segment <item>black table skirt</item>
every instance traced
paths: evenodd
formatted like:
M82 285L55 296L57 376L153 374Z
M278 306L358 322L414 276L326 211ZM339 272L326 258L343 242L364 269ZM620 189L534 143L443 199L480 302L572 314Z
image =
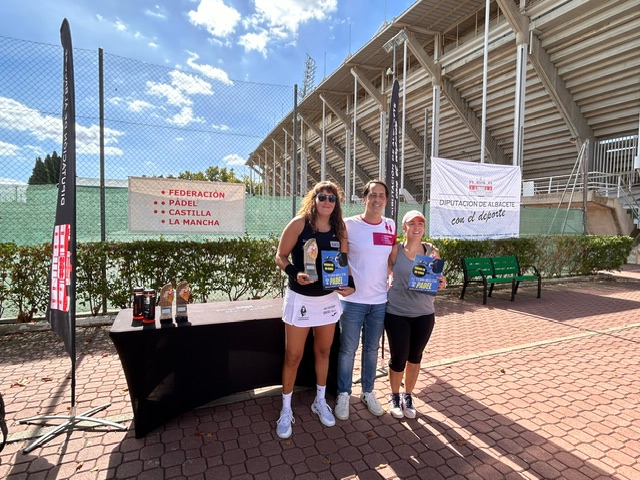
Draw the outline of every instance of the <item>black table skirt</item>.
M110 331L110 335L120 358L128 385L133 411L136 438L140 438L170 420L196 407L228 395L268 386L280 385L285 346L284 325L281 318L282 299L266 299L250 301L222 302L188 305L188 324L160 324L158 311L155 323L147 324L132 319L132 309L125 309L118 314ZM316 383L313 349L313 335L309 334L296 380L296 386L314 387ZM338 325L331 354L328 390L335 393L338 344Z

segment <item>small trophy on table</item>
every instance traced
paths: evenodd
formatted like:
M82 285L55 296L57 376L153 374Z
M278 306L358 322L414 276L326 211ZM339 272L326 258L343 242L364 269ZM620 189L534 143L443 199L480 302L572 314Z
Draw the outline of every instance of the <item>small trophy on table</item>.
M190 289L189 284L185 281L181 281L177 286L176 309L176 323L184 323L188 321L187 306L189 302L190 296Z
M172 308L174 296L174 291L173 287L170 283L164 286L163 286L160 292L159 304L160 308L160 323L173 323Z
M310 281L317 281L319 277L316 266L316 259L318 255L318 248L317 244L316 239L313 238L306 241L303 247L304 257L304 269Z

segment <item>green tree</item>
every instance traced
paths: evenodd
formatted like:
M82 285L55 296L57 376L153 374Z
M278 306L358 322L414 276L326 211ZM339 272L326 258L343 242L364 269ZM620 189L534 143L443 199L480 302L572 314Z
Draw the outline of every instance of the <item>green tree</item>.
M194 172L186 171L179 173L177 177L168 174L166 178L174 178L191 180L232 183L245 183L245 191L250 194L260 194L263 188L261 182L253 182L253 186L248 175L244 174L242 178L238 178L233 168L227 170L227 167L210 166L203 172Z
M186 171L179 174L177 178L182 179L231 183L243 183L243 181L237 177L233 169L227 170L227 167L210 166L203 172L194 172Z
M37 157L31 176L28 181L29 185L57 184L59 180L61 158L55 150L51 155L47 155L43 161L41 157Z

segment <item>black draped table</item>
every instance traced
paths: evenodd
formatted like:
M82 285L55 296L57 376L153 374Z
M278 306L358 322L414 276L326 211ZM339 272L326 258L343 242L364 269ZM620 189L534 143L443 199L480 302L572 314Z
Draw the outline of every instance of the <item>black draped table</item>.
M122 364L132 403L136 438L140 438L170 420L187 411L221 397L262 387L280 385L285 346L284 325L281 318L282 299L264 299L259 300L194 304L188 306L188 324L160 324L158 306L155 323L146 324L132 319L132 309L121 310L109 332ZM315 387L315 378L313 351L313 335L309 334L295 385L306 387ZM336 359L337 351L333 351L332 358Z

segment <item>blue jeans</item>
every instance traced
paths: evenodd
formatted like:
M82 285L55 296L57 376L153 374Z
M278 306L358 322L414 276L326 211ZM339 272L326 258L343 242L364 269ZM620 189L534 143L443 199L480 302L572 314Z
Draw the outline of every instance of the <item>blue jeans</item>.
M377 366L379 343L383 332L386 304L380 304L372 305L341 301L343 312L339 320L340 334L340 346L338 358L338 372L337 387L338 393L351 393L355 355L360 343L360 332L362 332L362 358L361 362L362 384L362 392L373 392Z

